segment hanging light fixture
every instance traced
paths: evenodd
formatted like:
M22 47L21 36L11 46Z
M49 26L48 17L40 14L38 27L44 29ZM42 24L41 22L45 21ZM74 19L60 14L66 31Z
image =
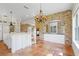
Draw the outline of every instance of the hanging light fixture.
M48 17L45 15L43 15L43 12L41 8L41 3L40 6L39 14L35 16L35 20L39 22L43 22L43 24L46 20L47 22Z
M12 13L14 12L10 11L11 17L10 27L11 26L13 26L12 21Z
M10 11L11 17L11 21L9 27L10 25L10 32L14 32L14 26L12 22L12 11Z

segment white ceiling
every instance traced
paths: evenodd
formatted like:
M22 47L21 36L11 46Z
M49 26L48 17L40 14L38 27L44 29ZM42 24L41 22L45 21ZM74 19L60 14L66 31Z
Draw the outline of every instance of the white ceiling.
M0 3L0 15L10 15L10 11L13 11L13 16L16 18L21 18L21 20L32 20L31 23L33 20L32 21L33 17L33 16L39 13L40 5L39 3ZM45 15L50 14L60 12L65 10L72 9L73 4L71 3L42 3L41 6L41 8L44 14L47 14ZM29 9L24 8L24 5L26 5Z

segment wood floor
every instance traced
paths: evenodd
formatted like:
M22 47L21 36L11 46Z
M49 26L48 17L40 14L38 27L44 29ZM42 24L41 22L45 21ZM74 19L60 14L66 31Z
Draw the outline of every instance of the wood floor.
M50 56L48 55L53 56L74 56L74 54L71 46L69 47L66 45L55 43L53 43L41 40L37 40L37 43L32 45L31 47L27 47L23 49L21 49L15 52L16 53L11 53L11 52L6 46L3 42L0 42L0 55L2 56L6 56L4 55L9 56Z
M9 48L8 50L8 47L2 42L4 41L0 41L0 56L4 56L11 52Z

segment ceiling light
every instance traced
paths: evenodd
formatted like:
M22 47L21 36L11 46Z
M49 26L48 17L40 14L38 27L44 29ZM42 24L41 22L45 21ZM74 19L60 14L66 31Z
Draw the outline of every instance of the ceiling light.
M43 15L43 12L41 8L41 3L40 6L39 14L35 16L35 20L39 22L44 22L48 20L48 17L45 15Z

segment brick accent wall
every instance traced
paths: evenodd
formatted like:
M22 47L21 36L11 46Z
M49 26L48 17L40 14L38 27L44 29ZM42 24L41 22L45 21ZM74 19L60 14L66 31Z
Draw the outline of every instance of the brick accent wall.
M64 20L65 24L65 41L66 39L69 43L70 45L72 41L72 11L71 10L68 10L64 11L52 14L51 14L47 16L51 18L51 20ZM39 28L40 31L44 31L42 29L44 25L44 23L40 23L36 21L35 20L36 24L36 28ZM52 13L52 12L51 11L51 13Z
M64 20L65 24L65 40L68 40L71 45L72 41L72 11L71 10L68 10L64 11L57 13L49 15L47 15L51 17L51 20Z
M20 31L23 32L27 32L28 31L28 27L31 25L25 24L20 24Z

